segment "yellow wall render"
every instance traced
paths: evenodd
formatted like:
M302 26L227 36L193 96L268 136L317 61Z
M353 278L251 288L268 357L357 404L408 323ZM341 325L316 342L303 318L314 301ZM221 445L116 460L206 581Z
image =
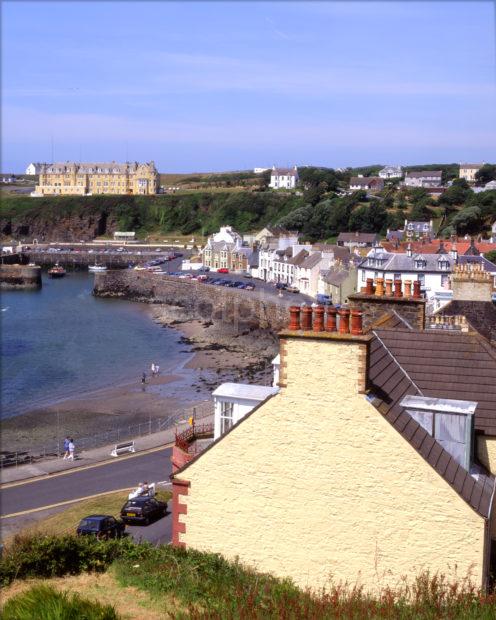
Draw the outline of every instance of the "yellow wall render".
M452 578L463 578L469 574L477 585L481 585L484 536L484 522L397 432L357 390L360 386L357 375L362 344L287 338L287 387L256 411L178 476L192 483L188 495L181 499L187 506L187 515L180 515L178 519L186 524L186 533L179 538L190 547L215 552L279 576L290 576L299 586L319 588L333 582L359 583L372 592L386 585L397 586L403 576L411 579L423 570L438 571Z
M487 437L481 435L477 437L477 455L482 464L494 475L496 474L496 437Z

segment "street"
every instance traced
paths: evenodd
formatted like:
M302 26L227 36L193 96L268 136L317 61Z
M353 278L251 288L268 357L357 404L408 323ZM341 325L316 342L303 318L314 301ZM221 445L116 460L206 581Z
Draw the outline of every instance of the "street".
M4 488L0 495L0 516L51 506L69 500L83 498L107 491L109 492L132 487L141 481L156 482L168 481L171 471L170 448L146 454L142 454L89 468L72 470L68 473ZM141 539L153 542L169 542L171 534L171 517L170 512L167 516L148 526L132 526L125 529L137 540ZM62 507L38 512L31 512L2 520L2 533L4 537L46 515L54 513Z

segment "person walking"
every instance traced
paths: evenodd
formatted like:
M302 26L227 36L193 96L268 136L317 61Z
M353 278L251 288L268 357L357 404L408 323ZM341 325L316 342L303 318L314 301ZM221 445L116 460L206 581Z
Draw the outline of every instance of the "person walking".
M146 374L147 373L143 372L141 380L141 382L143 385L146 384Z
M160 367L157 363L155 366L155 373L158 377L160 371Z
M65 460L69 458L69 445L70 441L69 437L66 437L64 441L64 454L63 459Z
M69 454L68 460L70 460L74 461L74 455L75 449L74 440L71 438L70 438L68 446Z
M154 363L152 363L151 366L151 372L152 376L155 376L156 372L156 368Z

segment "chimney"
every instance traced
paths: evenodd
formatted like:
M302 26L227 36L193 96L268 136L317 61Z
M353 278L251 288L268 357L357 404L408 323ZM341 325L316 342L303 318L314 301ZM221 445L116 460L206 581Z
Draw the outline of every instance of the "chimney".
M453 292L453 300L472 301L483 301L492 302L493 279L490 273L483 270L481 263L468 263L470 264L455 265L451 276L451 280Z
M449 253L451 257L455 262L458 261L458 254L456 242L453 242Z
M412 256L412 250L410 242L407 247L407 248L406 252L407 256L411 258Z

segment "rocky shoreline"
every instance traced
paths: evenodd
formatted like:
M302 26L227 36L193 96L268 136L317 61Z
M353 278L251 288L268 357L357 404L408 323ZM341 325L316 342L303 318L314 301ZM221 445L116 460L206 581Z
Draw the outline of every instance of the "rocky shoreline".
M221 321L199 320L185 314L184 308L160 303L148 304L147 310L160 328L177 330L178 340L185 348L183 352L190 356L182 368L178 368L171 374L148 379L145 391L138 382L120 386L113 386L3 420L1 424L1 447L2 452L23 451L38 452L43 446L52 447L68 433L77 439L171 416L181 418L194 407L201 411L212 408L211 392L220 384L226 382L240 382L271 385L273 373L271 361L278 352L277 336L269 330L245 328L238 332L234 326Z

